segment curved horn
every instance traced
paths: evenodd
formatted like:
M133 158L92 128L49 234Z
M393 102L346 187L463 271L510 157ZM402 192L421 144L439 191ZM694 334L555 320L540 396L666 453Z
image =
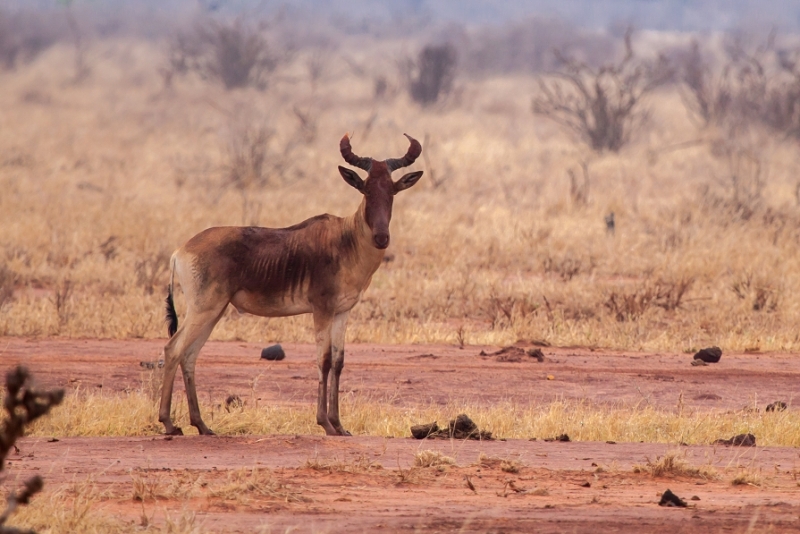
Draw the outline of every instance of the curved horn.
M408 150L404 157L399 159L387 159L385 162L390 172L398 169L412 165L422 152L422 148L419 142L407 134L403 134L410 140L410 145Z
M363 158L355 155L352 151L348 134L345 134L340 142L340 151L345 161L349 164L369 172L373 158Z

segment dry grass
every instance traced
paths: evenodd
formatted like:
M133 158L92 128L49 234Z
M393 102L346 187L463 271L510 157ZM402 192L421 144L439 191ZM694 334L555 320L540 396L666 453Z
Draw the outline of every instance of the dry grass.
M440 451L428 450L421 450L414 454L414 466L423 468L438 467L442 467L456 465L456 461L454 458L444 455Z
M708 479L715 479L719 477L716 469L712 465L692 466L685 458L685 454L680 451L672 451L665 454L654 461L648 460L646 464L642 465L635 465L632 470L636 473L647 473L654 477L684 477Z
M411 426L422 421L447 420L459 413L467 413L481 429L491 431L495 437L514 439L544 438L565 433L576 441L600 441L709 444L721 437L750 432L758 436L758 445L800 447L800 413L795 411L774 412L704 410L700 411L684 410L679 412L658 409L644 405L601 405L578 401L557 401L543 404L506 401L488 405L460 402L438 405L396 406L390 400L348 395L342 399L343 424L354 434L393 437L408 437ZM57 411L45 420L35 422L29 434L36 436L137 436L158 434L163 430L157 422L157 403L141 391L118 395L85 391L67 396ZM201 404L202 415L215 432L224 435L259 434L317 434L321 431L309 406L259 406L257 402L246 400L242 408L228 412L219 404ZM174 421L188 432L195 431L189 424L185 399L176 399Z
M302 495L302 490L291 488L277 481L272 475L269 469L259 468L233 470L228 473L226 482L221 485L213 485L208 488L208 495L213 498L234 501L240 503L247 503L253 498L291 502L304 502L308 499Z
M502 471L508 473L518 473L523 466L522 462L517 459L491 457L484 454L480 453L478 458L477 465L489 468L498 468Z
M383 467L381 463L370 459L368 456L362 454L355 457L348 461L336 459L321 459L318 457L309 458L302 467L328 473L338 472L339 473L349 473L354 474L374 472L382 470Z
M165 511L156 520L154 511L149 517L143 510L142 520L137 523L122 519L116 514L103 510L102 502L108 496L101 495L97 487L90 479L40 496L32 501L30 505L20 509L14 516L14 527L32 529L41 534L73 534L78 532L96 534L160 533L169 534L201 534L207 530L196 520L195 513L186 509L176 514Z
M448 342L507 344L519 338L545 339L554 344L669 350L713 344L727 349L797 350L800 304L782 296L800 291L797 215L793 214L797 147L754 128L748 143L757 146L766 181L751 209L742 212L741 192L732 186L729 160L719 158L710 141L672 151L673 144L704 136L687 117L676 90L666 88L652 98L652 128L619 154L596 156L577 145L528 111L537 84L531 77L508 75L465 81L459 103L423 111L402 94L376 101L372 73L354 77L346 62L332 58L323 77L310 84L303 51L282 67L265 93L249 87L230 92L193 76L178 79L165 91L158 71L166 52L156 44L119 38L93 40L87 53L94 63L87 79L74 85L71 48L58 44L3 77L0 99L14 104L0 110L0 261L3 265L0 335L121 337L164 337L163 302L168 254L206 226L253 222L267 226L286 226L323 211L343 215L353 212L360 198L337 177L338 139L350 130L359 154L396 157L405 150L403 130L428 141L425 156L415 167L427 171L421 183L396 199L390 263L380 268L364 298L351 315L348 340L366 342ZM245 206L239 189L229 186L231 149L240 131L270 131L269 146L251 148L291 153L278 171L262 168L260 185L247 188ZM212 337L263 342L312 341L309 317L268 320L228 312ZM337 50L362 66L375 65L408 45L400 41L375 42L349 36ZM570 202L568 172L587 162L591 188L586 206ZM615 212L616 233L607 235L603 217ZM292 109L313 120L315 136L304 135L306 125Z
M757 487L763 485L763 477L760 470L749 468L744 468L733 478L731 482L733 486L741 485L745 485Z

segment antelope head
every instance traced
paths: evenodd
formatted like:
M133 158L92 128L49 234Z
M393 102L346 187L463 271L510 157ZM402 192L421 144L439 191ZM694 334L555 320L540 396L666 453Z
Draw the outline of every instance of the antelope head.
M368 175L364 181L354 170L339 166L339 171L345 181L364 195L364 216L365 222L372 234L372 244L378 249L387 249L390 240L389 225L391 219L393 198L395 194L412 186L421 178L423 171L418 171L406 174L396 181L392 180L391 173L395 170L412 165L422 152L422 147L418 141L405 134L411 143L406 154L401 158L381 161L357 156L352 152L349 138L346 133L340 142L340 151L345 161L351 165L366 171Z

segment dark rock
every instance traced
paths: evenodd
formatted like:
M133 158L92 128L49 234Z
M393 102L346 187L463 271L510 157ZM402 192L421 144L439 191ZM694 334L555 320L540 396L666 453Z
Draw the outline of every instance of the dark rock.
M272 361L279 361L285 359L285 353L280 344L277 344L264 348L261 353L261 358Z
M674 507L688 507L687 503L668 489L663 493L663 494L659 503L659 506Z
M536 348L532 349L528 349L526 352L527 355L531 357L536 359L539 362L543 362L545 358L543 353L541 349L539 348Z
M733 437L727 440L721 439L716 440L714 444L724 445L731 446L738 446L749 447L756 446L756 438L753 434L750 433L746 434L740 434Z
M785 411L787 408L787 404L782 401L776 401L766 406L766 412L774 412Z
M570 437L566 434L562 434L552 438L547 438L543 440L546 442L569 442L571 441Z
M432 439L461 439L484 440L493 440L491 432L480 430L470 418L464 414L460 414L455 419L450 421L447 428L439 428L435 422L430 425L416 425L411 428L412 434L416 439L422 439L426 437ZM429 428L434 425L436 428Z
M706 348L699 351L694 355L693 359L703 361L707 363L715 363L719 362L722 354L722 350L718 347L714 346L715 347Z
M437 422L434 422L429 424L417 425L411 427L411 432L413 437L417 439L424 439L430 436L430 435L439 431L439 428Z

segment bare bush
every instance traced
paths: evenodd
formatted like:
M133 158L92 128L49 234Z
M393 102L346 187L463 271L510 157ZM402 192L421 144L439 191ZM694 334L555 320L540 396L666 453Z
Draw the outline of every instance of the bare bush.
M660 56L654 63L635 58L631 40L632 34L629 30L624 37L625 56L618 64L608 63L596 69L557 50L556 55L560 62L560 69L548 76L539 79L540 93L533 98L532 111L536 114L549 118L598 152L609 150L616 153L646 121L648 113L642 104L642 99L673 76L666 57Z
M693 278L683 278L673 281L658 280L654 281L647 281L628 291L620 290L610 292L607 296L605 306L618 321L638 320L648 309L656 307L669 311L679 308L685 295L693 283Z
M15 442L24 435L26 427L39 418L49 413L52 408L63 401L64 389L40 392L30 388L30 376L27 370L20 366L6 374L6 390L3 403L7 414L6 419L0 428L0 472L4 471L6 458L12 448L16 448ZM28 505L33 495L41 491L44 483L42 477L36 475L25 481L21 492L11 492L7 499L7 507L0 515L0 534L14 534L31 533L34 531L25 531L5 526L6 522L19 505Z
M14 291L18 276L6 266L0 265L0 310L8 302L12 301L14 297Z
M311 111L303 111L296 106L293 111L298 121L298 127L295 133L283 142L278 142L274 130L270 128L265 120L242 119L233 122L227 148L227 161L222 184L224 188L232 188L241 196L242 206L242 224L257 224L261 209L261 204L257 199L257 192L268 185L280 185L285 182L294 158L295 151L301 144L313 141L317 131L316 113Z
M148 256L137 259L134 265L134 270L136 277L136 283L143 289L146 294L153 295L155 288L161 288L166 285L166 280L169 267L170 253L164 249Z
M65 29L59 22L53 20L52 14L36 11L22 11L12 12L0 9L0 65L7 69L12 69L23 63L30 62L45 50L64 37Z
M266 88L269 77L279 63L279 57L271 52L269 45L260 28L252 28L241 19L237 19L232 22L226 23L213 20L198 24L192 31L176 35L167 51L169 68L162 73L166 85L170 84L174 74L183 74L194 71L204 78L219 81L229 90L249 86L261 89Z
M753 272L747 272L736 278L731 285L731 289L738 298L750 302L753 311L760 311L775 312L778 308L781 292L769 280L760 280L754 277Z
M776 36L773 32L764 42L755 46L748 46L741 35L728 37L724 58L716 65L708 58L697 41L693 42L689 50L681 59L680 72L683 101L690 113L704 125L712 124L723 129L724 133L729 136L741 133L754 124L762 124L774 131L789 136L800 137L800 49L777 49L775 43Z
M435 103L452 91L456 71L457 57L457 51L451 44L447 43L442 45L428 45L421 50L416 60L406 60L402 65L408 85L409 93L413 100L423 106L427 106Z

